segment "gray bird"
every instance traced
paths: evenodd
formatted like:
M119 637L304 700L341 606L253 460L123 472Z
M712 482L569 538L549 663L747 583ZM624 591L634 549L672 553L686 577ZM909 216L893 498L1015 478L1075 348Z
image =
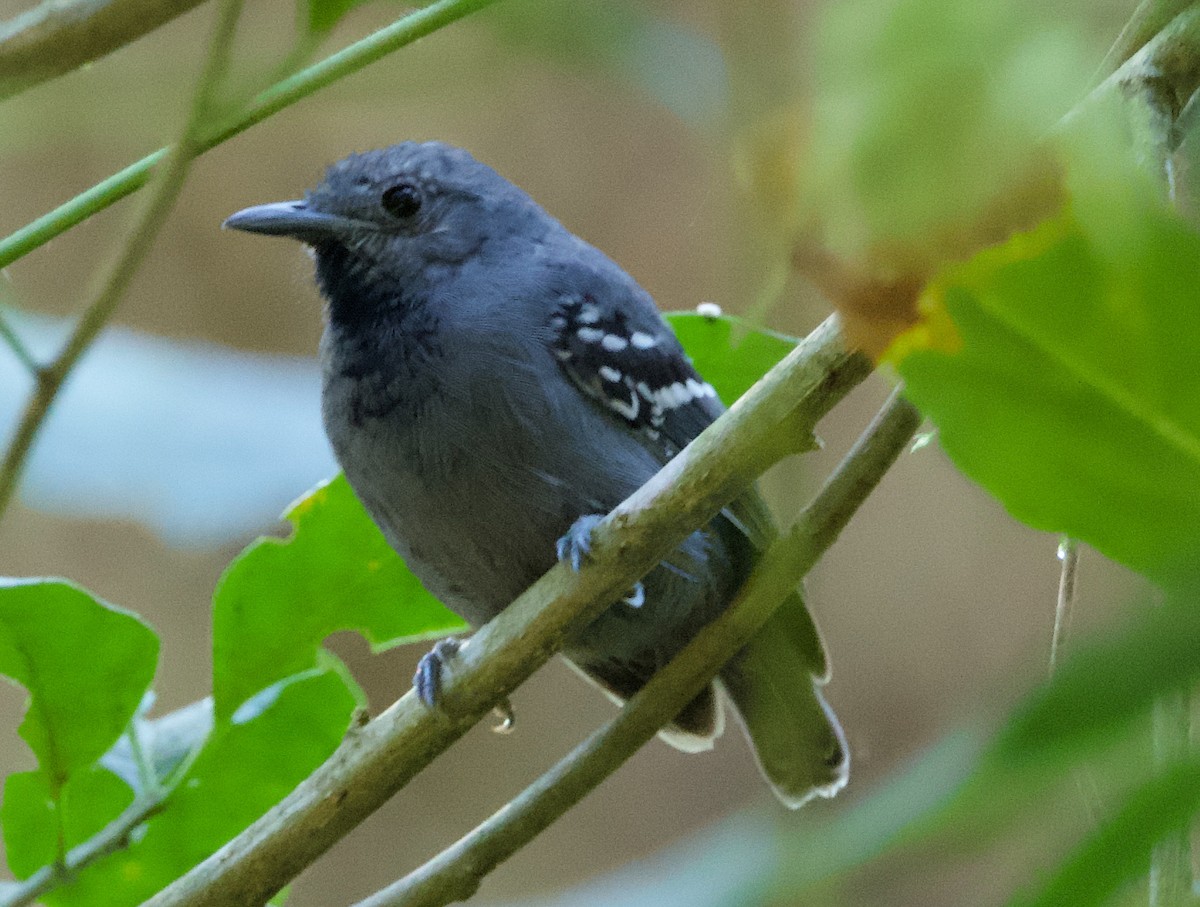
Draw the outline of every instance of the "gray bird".
M650 478L724 410L712 387L699 376L647 293L611 259L561 226L523 191L462 150L439 143L407 143L349 157L329 167L323 182L300 200L247 208L225 221L228 228L295 238L311 247L328 320L321 344L324 424L338 459L354 491L397 552L430 592L475 627L491 619L560 558L579 568L596 521ZM842 731L820 692L829 674L819 633L797 593L777 615L659 735L685 752L708 749L723 729L724 701L730 699L746 728L763 774L781 801L794 808L815 796L833 796L847 781L848 756ZM615 603L564 648L567 660L619 702L629 698L705 624L725 609L775 531L759 495L752 490L687 539L622 601ZM417 692L432 706L453 645L440 645L423 660L416 678Z

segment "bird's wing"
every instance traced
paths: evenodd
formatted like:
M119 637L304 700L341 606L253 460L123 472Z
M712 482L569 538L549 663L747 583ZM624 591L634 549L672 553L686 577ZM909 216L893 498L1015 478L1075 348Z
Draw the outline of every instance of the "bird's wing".
M681 346L649 300L636 299L625 305L605 305L587 293L565 299L551 318L552 353L576 387L661 451L664 462L684 447L725 410L712 387L697 373Z

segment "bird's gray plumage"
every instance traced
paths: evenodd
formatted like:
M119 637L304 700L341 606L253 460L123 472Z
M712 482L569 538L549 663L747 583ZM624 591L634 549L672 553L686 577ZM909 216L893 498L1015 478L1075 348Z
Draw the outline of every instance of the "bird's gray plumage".
M723 410L719 400L693 369L647 293L611 259L570 233L518 188L463 151L438 143L408 143L349 157L329 168L323 183L298 202L247 209L226 222L233 227L300 238L314 249L318 284L328 304L322 347L325 427L349 482L390 542L431 592L474 626L489 620L554 563L557 539L586 543L580 518L607 512L647 480ZM820 640L798 596L765 631L771 644L749 646L722 673L721 683L698 697L663 735L683 749L705 748L721 728L720 688L733 698L754 740L764 772L784 801L796 806L815 793L829 796L845 783L846 759L841 732L815 686L827 676ZM568 659L618 699L628 698L731 600L772 530L758 497L751 493L685 542L644 580L642 604L616 603L565 648Z

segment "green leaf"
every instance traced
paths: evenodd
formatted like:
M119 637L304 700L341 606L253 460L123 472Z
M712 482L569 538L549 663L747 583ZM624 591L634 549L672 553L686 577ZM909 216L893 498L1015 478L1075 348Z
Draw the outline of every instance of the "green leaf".
M1106 821L1061 864L1036 895L1018 897L1012 903L1021 907L1099 907L1125 885L1145 875L1150 870L1152 849L1159 841L1188 827L1200 806L1200 760L1194 759L1176 765L1138 787Z
M309 671L281 681L224 725L218 726L180 785L172 792L161 812L144 823L144 832L126 849L106 857L80 873L74 882L46 897L46 903L68 907L124 907L140 903L211 854L285 796L333 752L343 739L357 700L336 671Z
M0 585L0 673L22 684L31 693L28 710L19 730L35 754L53 792L75 773L90 765L111 747L131 719L154 674L159 642L153 631L136 616L103 603L75 585L61 580L1 580Z
M938 425L941 444L960 468L998 497L1015 517L1036 528L1067 534L1164 584L1178 583L1200 570L1200 384L1195 379L1200 319L1195 288L1200 285L1200 238L1166 211L1110 197L1101 206L1091 197L1086 221L1069 213L949 271L933 285L924 302L927 323L899 341L895 355L912 400Z
M214 698L218 723L225 721L244 700L280 679L318 666L320 642L340 630L358 630L377 651L404 643L437 637L463 629L465 624L430 595L396 555L357 501L344 477L338 476L307 494L286 513L294 531L289 539L260 539L245 550L228 568L214 594Z
M95 835L133 802L134 794L131 788L111 772L98 767L91 767L75 773L57 793L52 790L45 775L39 771L12 774L5 780L3 805L0 809L0 822L4 830L6 856L13 874L23 879L58 859L60 822L65 850L69 850Z
M730 406L769 370L791 351L798 341L790 336L753 327L743 320L726 316L712 317L690 312L667 313L666 318L701 375L714 386L725 403Z

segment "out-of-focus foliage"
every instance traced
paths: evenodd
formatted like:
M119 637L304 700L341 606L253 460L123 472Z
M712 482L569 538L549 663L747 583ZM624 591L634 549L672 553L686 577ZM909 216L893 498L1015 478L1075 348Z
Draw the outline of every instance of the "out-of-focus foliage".
M943 446L961 468L995 494L1017 518L1038 528L1071 534L1162 583L1173 583L1200 570L1200 401L1193 375L1200 327L1195 288L1200 284L1200 237L1153 195L1140 191L1145 177L1130 168L1097 169L1094 148L1086 179L1069 170L1072 204L1065 214L945 272L925 291L922 325L900 341L894 355L911 397L938 425ZM1124 159L1110 148L1108 161Z
M1027 206L1012 206L1012 194L1036 172L1035 149L1052 125L1080 99L1096 66L1083 53L1076 23L1058 6L1024 0L981 5L971 0L856 0L821 5L813 41L815 90L811 104L810 145L801 166L804 191L801 204L832 252L883 271L927 273L944 259L971 252L982 241L1031 223L1048 211L1044 199L1029 197Z

